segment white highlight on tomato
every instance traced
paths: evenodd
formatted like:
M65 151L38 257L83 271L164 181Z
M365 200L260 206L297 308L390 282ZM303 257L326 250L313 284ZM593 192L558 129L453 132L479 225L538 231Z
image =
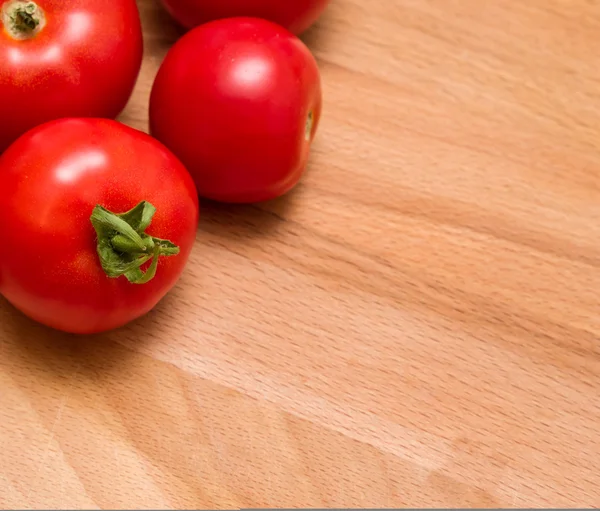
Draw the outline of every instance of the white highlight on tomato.
M106 165L107 158L105 153L91 149L80 152L74 154L57 169L56 176L59 181L66 184L77 181L81 175L102 168Z

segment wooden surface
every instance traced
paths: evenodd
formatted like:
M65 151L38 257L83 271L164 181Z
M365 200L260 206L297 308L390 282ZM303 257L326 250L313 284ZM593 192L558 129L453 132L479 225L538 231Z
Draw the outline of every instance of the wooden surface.
M600 506L600 162L600 3L582 0L488 0L334 0L321 22L304 36L322 66L326 110L306 178L288 198L258 207L231 208L205 204L195 253L182 282L151 315L120 331L89 340L65 336L33 324L0 300L0 507L142 508L268 506ZM178 31L153 0L139 1L146 29L146 57L138 88L122 120L145 130L147 101L154 73Z

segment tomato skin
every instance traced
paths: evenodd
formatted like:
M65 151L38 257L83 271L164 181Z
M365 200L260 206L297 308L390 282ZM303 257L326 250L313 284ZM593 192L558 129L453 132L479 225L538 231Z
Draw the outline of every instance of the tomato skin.
M0 129L0 153L27 130L48 121L66 117L98 117L115 118L124 108L133 91L142 63L143 46L141 22L135 0L35 0L46 16L46 25L36 36L26 40L15 40L0 22ZM0 8L10 2L0 0Z
M301 34L317 20L325 9L330 0L162 0L167 10L180 24L189 29L207 22L225 18L238 17L253 17L262 18L276 23L296 34Z
M176 154L194 178L200 196L217 201L236 203L249 203L269 200L285 194L297 184L305 169L312 141L318 129L322 106L321 81L316 61L306 46L295 36L281 27L265 20L250 18L230 18L209 23L196 28L184 35L172 48L164 60L154 83L150 103L150 129L152 134ZM306 134L307 119L312 112L312 129Z
M195 240L199 213L197 193L189 174L172 153L150 136L112 120L102 119L63 119L44 124L23 135L0 156L0 274L0 293L18 309L34 320L53 328L76 334L98 333L119 327L149 312L177 282L185 266ZM127 212L144 199L156 207L156 213L147 231L150 235L170 240L181 248L178 255L160 258L156 276L146 284L131 284L125 277L109 278L102 269L96 249L96 234L89 218L97 203L116 213Z

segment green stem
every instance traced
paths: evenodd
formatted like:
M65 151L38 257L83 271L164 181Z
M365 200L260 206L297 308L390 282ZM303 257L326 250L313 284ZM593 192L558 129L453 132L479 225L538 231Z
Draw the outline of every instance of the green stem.
M137 253L152 253L155 245L151 237L145 239L139 238L142 242L141 246L137 244L137 239L132 239L124 234L117 234L112 238L111 243L114 249L119 252L132 254Z
M116 214L98 205L94 208L90 220L97 234L97 251L103 269L109 278L124 276L133 284L144 284L153 279L157 271L158 261L161 256L173 256L179 253L179 247L169 241L150 236L144 232L151 222L156 210L155 206L143 200L134 208L126 213ZM144 273L140 268L151 260L149 268Z

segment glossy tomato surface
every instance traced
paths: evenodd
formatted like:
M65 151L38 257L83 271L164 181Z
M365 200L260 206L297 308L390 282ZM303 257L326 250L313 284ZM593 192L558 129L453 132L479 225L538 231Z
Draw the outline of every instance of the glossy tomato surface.
M21 0L0 0L0 94L0 152L26 131L44 122L63 117L101 117L114 118L123 110L132 92L141 66L143 49L141 24L135 0L35 0L35 3ZM28 14L27 9L32 11L30 20L22 17ZM21 20L20 26L15 24L15 16Z
M73 333L94 333L119 327L149 312L179 279L194 243L199 214L197 194L193 182L184 167L164 146L148 135L111 120L101 119L63 119L44 124L23 135L0 156L0 237L3 241L0 251L0 291L14 306L33 319L51 327ZM101 264L98 253L97 233L91 222L91 216L97 205L118 214L129 211L143 201L147 201L157 209L146 232L152 236L170 241L179 247L179 254L160 257L154 278L145 284L133 284L125 277L108 277Z
M218 19L243 16L263 18L272 21L297 34L302 33L318 19L328 4L330 0L163 0L163 4L171 14L180 24L189 29L201 24Z
M322 106L321 82L317 63L308 49L297 37L276 24L256 18L231 18L205 24L190 31L174 45L161 66L153 87L150 104L150 131L180 158L192 175L202 197L224 202L248 203L273 199L286 193L297 184L306 166L312 142L318 128Z

